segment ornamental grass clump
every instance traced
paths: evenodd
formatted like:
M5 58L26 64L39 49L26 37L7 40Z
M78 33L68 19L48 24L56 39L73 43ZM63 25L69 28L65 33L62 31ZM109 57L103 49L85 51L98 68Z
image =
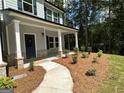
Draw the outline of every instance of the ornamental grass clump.
M82 54L82 58L88 58L89 56L87 52L83 52Z
M76 64L77 62L77 55L72 55L72 64Z
M83 53L86 49L85 46L81 46L81 50Z
M76 54L78 54L79 50L79 48L75 48L73 49Z
M0 89L7 89L15 87L14 86L14 82L11 78L2 76L0 76Z
M94 57L92 63L98 63L98 57Z
M103 51L101 50L100 49L97 53L97 56L100 57L103 55Z
M66 59L68 56L69 50L65 49L64 48L64 52Z
M32 58L29 65L29 71L34 71L34 62Z
M89 69L85 74L88 76L95 76L96 74L96 69L92 68L94 69Z

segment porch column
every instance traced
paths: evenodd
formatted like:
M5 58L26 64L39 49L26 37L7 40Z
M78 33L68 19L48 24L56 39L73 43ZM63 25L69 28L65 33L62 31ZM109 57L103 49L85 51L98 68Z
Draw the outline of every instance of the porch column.
M6 76L6 66L8 64L3 62L2 52L2 48L1 39L1 35L2 33L0 31L0 75L5 76ZM3 16L4 15L0 14L0 24L2 24L3 20ZM0 30L3 30L3 26L1 25L0 29L1 28Z
M75 32L75 47L78 48L79 48L78 43L78 32Z
M46 38L46 32L44 27L44 44L45 50L47 50L46 41L47 43Z
M23 59L22 55L21 46L20 34L20 30L19 25L20 21L16 20L13 20L15 33L15 37L16 43L15 41L16 45L16 56L17 68L19 69L23 68Z
M62 57L63 52L62 49L62 39L61 30L58 30L58 36L59 42L59 46L58 50L61 57Z

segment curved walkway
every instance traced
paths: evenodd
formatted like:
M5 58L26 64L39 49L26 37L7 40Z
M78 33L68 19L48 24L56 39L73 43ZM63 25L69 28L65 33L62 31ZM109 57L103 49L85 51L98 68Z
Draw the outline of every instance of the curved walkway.
M65 67L59 64L55 63L51 61L53 59L44 59L46 60L42 60L40 64L37 65L41 66L47 71L44 77L44 79L39 86L40 87L38 87L31 93L73 93L73 83L72 78L68 69Z

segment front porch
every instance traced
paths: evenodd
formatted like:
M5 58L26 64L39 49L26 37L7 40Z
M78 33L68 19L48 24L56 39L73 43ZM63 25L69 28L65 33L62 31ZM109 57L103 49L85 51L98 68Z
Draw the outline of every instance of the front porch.
M77 30L60 25L40 20L38 20L34 18L27 17L26 15L11 13L10 12L10 16L13 16L14 18L9 24L8 23L6 27L8 50L8 63L11 65L16 65L16 63L21 67L23 67L23 62L26 63L27 61L27 59L35 58L37 59L41 59L52 56L53 55L58 55L62 56L63 52L63 48L64 50L66 45L67 48L67 46L65 42L65 34L66 36L69 34L73 34L75 38L73 42L75 42L75 44L76 45L72 46L78 48L78 39Z

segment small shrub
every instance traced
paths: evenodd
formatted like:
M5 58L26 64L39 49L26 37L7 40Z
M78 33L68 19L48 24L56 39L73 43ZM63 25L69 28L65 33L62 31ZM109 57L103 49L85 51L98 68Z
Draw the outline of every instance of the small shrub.
M100 49L99 52L97 54L98 57L101 57L103 53L102 49L101 51Z
M85 74L88 76L95 76L96 74L96 69L89 69Z
M88 47L88 49L87 49L89 56L92 51L92 47Z
M32 58L29 65L29 71L34 71L34 63Z
M64 52L66 59L68 56L69 50L65 49L64 48Z
M79 48L75 48L73 49L75 53L79 52Z
M76 64L77 62L77 55L72 55L72 64Z
M81 46L81 51L84 52L86 48L84 47L86 46Z
M94 57L92 62L94 63L98 63L98 58L96 57Z
M11 78L7 77L5 77L1 76L0 79L0 89L9 88L13 88L14 86L14 82Z
M89 56L87 52L83 52L82 54L82 58L88 58Z

